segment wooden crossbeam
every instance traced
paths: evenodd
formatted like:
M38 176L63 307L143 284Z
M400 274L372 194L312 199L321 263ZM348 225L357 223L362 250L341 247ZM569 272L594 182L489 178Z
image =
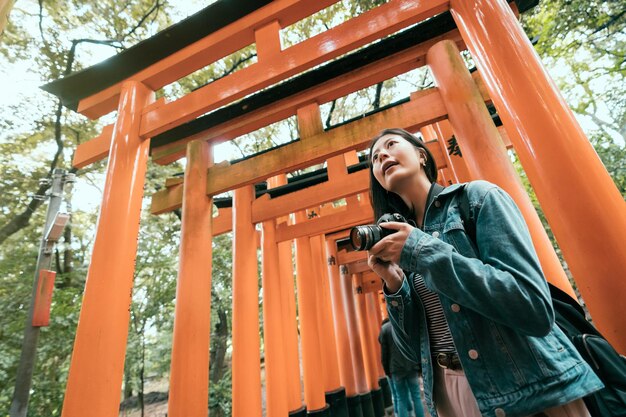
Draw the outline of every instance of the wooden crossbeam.
M203 114L218 108L279 81L307 70L382 37L386 36L404 27L431 17L448 9L448 0L433 0L426 2L416 2L412 0L392 0L387 3L370 10L331 29L284 50L279 54L280 60L259 61L228 76L220 79L160 108L147 113L142 119L140 133L141 137L152 137L191 120Z
M370 206L364 204L353 209L345 207L332 214L325 215L307 221L302 223L291 225L282 224L277 227L276 232L277 241L286 241L301 237L322 235L332 233L358 225L368 223L373 220L373 212Z
M446 118L446 111L438 91L433 88L422 92L420 98L388 109L370 116L313 136L243 161L231 166L215 166L209 169L208 175L207 194L214 195L263 180L271 176L286 172L290 172L322 162L331 157L352 150L362 150L367 144L372 136L381 129L392 126L410 129L433 123Z
M444 39L454 40L461 49L465 49L457 29L442 36L438 37L381 60L355 70L349 73L278 101L242 116L227 120L206 130L169 144L153 148L151 152L152 160L159 164L168 164L185 156L187 142L197 139L219 142L229 140L254 131L294 115L299 107L309 102L325 103L414 69L423 65L425 54L432 45ZM78 145L73 164L76 167L81 168L108 156L113 125L107 125L103 130L100 136Z
M332 180L296 191L279 197L271 198L268 193L255 200L252 205L252 219L254 223L259 223L263 221L275 218L314 206L337 200L352 195L367 191L369 188L369 170L362 170L355 173L341 177L336 180Z
M135 74L130 78L141 82L155 91L169 84L251 44L255 41L254 30L276 20L280 21L284 28L304 18L337 2L337 0L275 0L269 4L247 15L235 22L182 49L153 65ZM122 81L98 93L79 101L78 111L88 117L95 119L117 108Z
M413 97L411 101L325 132L309 137L305 140L285 146L232 165L218 165L211 167L208 171L207 195L214 195L246 185L255 183L277 174L293 171L302 167L322 162L331 157L352 150L359 150L364 148L375 133L384 128L392 126L405 128L411 130L444 119L446 113L437 89L428 89ZM182 205L182 186L177 179L175 184L154 194L152 200L151 213L156 214L170 211ZM446 166L439 145L435 142L426 144L437 162L440 169ZM322 197L331 193L323 187L320 187ZM268 214L260 214L264 220ZM337 197L325 201L330 201L342 197ZM290 197L285 197L285 201L289 201ZM263 206L263 202L254 204Z

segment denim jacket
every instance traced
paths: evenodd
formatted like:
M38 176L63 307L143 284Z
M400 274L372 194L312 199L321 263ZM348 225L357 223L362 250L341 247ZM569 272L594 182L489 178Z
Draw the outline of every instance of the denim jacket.
M466 184L457 184L443 189L426 209L423 230L414 229L403 246L399 265L405 272L421 274L428 289L438 294L464 371L482 414L489 417L524 416L573 401L601 388L602 383L554 322L554 313L548 288L525 223L515 203L501 188L484 181L476 181ZM432 416L437 417L433 397L433 366L426 321L423 305L411 284L412 280L405 278L400 289L394 294L385 293L390 318L394 331L394 339L405 356L422 366L426 404ZM465 232L459 209L460 195L467 193L471 212L476 226L476 250Z

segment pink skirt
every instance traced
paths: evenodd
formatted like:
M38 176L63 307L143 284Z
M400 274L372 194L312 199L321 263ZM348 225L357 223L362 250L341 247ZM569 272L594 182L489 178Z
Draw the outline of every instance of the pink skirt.
M481 417L476 400L473 394L463 371L446 369L436 366L435 369L435 376L434 399L439 417ZM542 412L536 413L527 417L591 417L582 399L578 399L570 403L545 410ZM504 410L496 410L497 417L506 417Z

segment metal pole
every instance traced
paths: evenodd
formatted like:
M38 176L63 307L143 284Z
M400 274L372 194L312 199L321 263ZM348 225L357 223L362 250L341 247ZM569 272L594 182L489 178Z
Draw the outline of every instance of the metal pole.
M60 208L66 176L66 172L61 169L54 169L52 177L51 191L49 195L49 203L46 216L35 273L33 289L28 317L26 323L20 360L17 371L15 386L9 417L26 417L31 386L39 333L40 328L32 325L34 306L40 271L50 267L54 242L46 240L46 234Z

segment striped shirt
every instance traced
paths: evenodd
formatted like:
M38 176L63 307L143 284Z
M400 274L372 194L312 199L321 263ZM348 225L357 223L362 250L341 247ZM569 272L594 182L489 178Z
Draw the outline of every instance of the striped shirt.
M430 343L431 354L435 354L445 352L449 353L456 352L450 330L444 315L442 306L437 293L430 291L425 285L423 277L419 274L415 273L413 276L413 286L421 300L424 306Z

